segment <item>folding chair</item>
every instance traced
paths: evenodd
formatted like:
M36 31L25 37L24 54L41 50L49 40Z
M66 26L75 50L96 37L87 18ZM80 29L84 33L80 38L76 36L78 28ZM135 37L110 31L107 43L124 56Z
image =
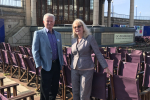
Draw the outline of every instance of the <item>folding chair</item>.
M144 88L145 89L149 87L150 87L150 64L145 64L145 66L143 78L143 84L142 85Z
M146 59L144 59L145 63L150 64L150 56L149 55L145 55L145 57L144 58Z
M131 54L141 55L142 61L144 60L143 55L143 54L142 50L136 50L132 49L131 52Z
M36 91L38 91L40 89L40 85L38 85L39 83L39 81L41 77L41 68L37 67L39 68L36 68L36 83L37 87Z
M143 72L139 72L138 74L138 68L139 64L137 63L127 62L123 62L121 61L118 72L118 76L119 75L132 78L137 78L137 79L139 82L139 86L140 90L142 90L142 86L143 76Z
M100 47L99 48L100 52L105 56L106 56L106 51L104 51L104 49Z
M20 76L19 75L19 80L20 82L23 78L24 76L27 80L28 83L28 69L26 68L28 68L25 64L24 59L24 55L22 54L15 54L17 55L17 59L19 68L19 71L18 72Z
M118 69L118 75L127 77L134 78L136 79L137 75L138 67L138 63L126 62L121 61Z
M3 68L3 58L2 53L0 48L0 68Z
M118 100L140 100L139 92L138 83L135 78L125 77L126 76L113 75L113 79L111 76L111 83L113 98L113 100L117 99Z
M6 43L6 47L8 48L8 51L13 52L20 53L19 50L18 52L16 48L18 47L13 47L8 43Z
M18 65L17 56L16 58L16 54L17 53L13 52L8 51L8 57L10 61L11 65L10 63L11 68L11 72L10 73L12 78L16 73L20 74L17 72L21 69L20 68ZM19 77L21 75L18 75L18 79Z
M140 93L139 92L138 81L136 79L122 76L117 75L113 75L113 78L111 75L111 84L112 96L112 100L117 100L115 99L120 100L149 100L150 90L150 88L147 89Z
M71 54L71 47L68 47L66 48L67 52L65 53L70 54Z
M125 54L129 52L128 51L127 49L124 49L120 48L122 49L117 49L118 53L121 53L121 57L123 58L120 59L125 60Z
M64 86L63 77L63 73L60 73L59 85L59 89L58 94L62 100L63 98L64 100ZM66 54L63 54L64 66L69 66L68 63L67 59Z
M99 64L99 62L96 57L94 53L90 55L92 56L91 57L93 62L95 66L94 67L96 72L99 72L99 66L101 66L97 64ZM106 59L108 58L106 56L102 54L105 60Z
M145 55L146 56L150 56L150 52L148 51L144 51Z
M138 71L139 70L140 71L144 69L144 67L142 63L144 63L143 60L143 58L141 54L126 54L126 57L125 62L128 62L139 63ZM141 67L142 65L142 69Z
M26 85L29 85L33 78L36 77L36 91L39 91L40 87L39 83L41 75L41 68L40 67L36 68L36 67L33 57L30 57L26 56L25 59L26 59L25 63L28 63L29 61L29 64L27 64L29 71L30 72L31 72L33 76L31 76L31 80L27 82L29 83ZM27 59L28 59L28 60L27 61ZM31 68L30 69L30 67L31 67Z
M131 54L139 54L139 55L143 54L142 50L131 50Z
M68 65L68 63L67 58L65 54L63 54L64 65Z
M107 47L107 49L106 56L109 57L109 53L116 53L116 47Z
M25 64L26 65L28 70L27 71L27 78L28 76L27 80L28 78L27 83L28 81L27 86L29 86L31 82L35 81L36 87L38 91L38 87L40 87L38 85L39 81L38 83L39 80L41 68L40 71L38 67L36 70L36 65L35 65L33 57L26 56L25 58L24 56L24 60ZM30 75L30 79L29 77Z
M28 56L31 56L32 58L32 51L30 47L25 47L25 51L27 51Z
M70 99L69 97L69 100L73 100L73 98L72 89L71 76L71 70L70 66L63 66L62 69L63 80L64 86L63 99L64 100L66 100L66 92L68 89L71 94L72 96Z
M12 49L9 43L6 43L6 45L8 49L8 51L12 52Z
M18 46L19 50L21 54L28 55L27 51L25 50L24 46Z
M0 42L0 49L4 49L3 46L2 42L1 44Z
M69 48L66 48L66 55L68 64L71 65L71 47L67 47Z
M4 50L8 50L8 48L5 42L0 43L2 44L3 51Z
M109 59L114 60L114 68L118 68L120 61L122 60L121 53L109 53Z
M8 51L6 50L0 50L2 56L0 57L2 57L3 67L3 72L6 73L8 71L10 73L11 66L10 65L10 61L8 57Z
M27 83L28 81L27 86L30 85L30 84L34 79L36 76L36 68L34 64L35 63L31 61L34 61L31 59L34 59L28 56L24 56L23 60L24 60L25 65L27 69L27 80L28 78ZM31 78L29 80L29 75Z
M114 73L114 68L113 64L114 66L114 61L109 59L105 59L108 65L108 69L110 70L113 75ZM98 61L98 65L97 68L98 66L97 70L98 68L97 72L102 74L102 73L106 72L105 69L102 68L99 62ZM107 74L107 79L109 77Z
M97 73L95 72L93 76L92 88L91 97L96 97L94 98L100 99L107 100L106 93L106 84L107 78L106 77L106 73Z

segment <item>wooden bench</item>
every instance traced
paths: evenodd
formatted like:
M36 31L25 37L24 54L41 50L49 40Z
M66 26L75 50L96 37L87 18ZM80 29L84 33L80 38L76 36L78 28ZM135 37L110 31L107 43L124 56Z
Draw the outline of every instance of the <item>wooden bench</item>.
M17 96L17 87L19 84L18 83L14 83L14 84L5 85L0 87L0 94L4 95L4 89L7 89L7 98L9 100L21 100L19 99L27 100L28 96L30 99L30 100L34 100L34 95L37 94L33 91L31 91L27 93L22 94ZM11 86L13 89L13 97L11 97L11 88L10 90ZM3 96L3 98L6 98L6 97ZM5 100L6 100L7 99L5 99Z
M3 79L6 77L0 77L0 85L3 86Z
M16 96L8 99L9 100L21 100L19 99L27 100L28 96L29 98L29 100L34 100L34 95L37 94L33 91L27 93L25 93L21 95Z
M14 83L14 84L5 85L0 87L0 92L3 96L4 94L4 89L7 89L7 98L10 98L11 96L11 89L10 89L12 86L13 90L13 96L17 96L17 87L19 84L18 83Z

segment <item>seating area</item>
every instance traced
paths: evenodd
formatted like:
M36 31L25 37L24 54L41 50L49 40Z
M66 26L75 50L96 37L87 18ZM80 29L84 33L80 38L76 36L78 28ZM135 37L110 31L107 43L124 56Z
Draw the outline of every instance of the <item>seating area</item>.
M91 96L91 100L98 100L96 99L105 100L150 100L149 96L147 95L150 95L150 89L148 85L149 84L150 86L150 76L148 71L149 67L148 68L150 62L150 58L149 53L141 50L136 50L132 48L118 47L101 47L99 49L103 55L108 65L109 70L113 73L113 77L106 74L104 69L101 68L101 66L97 60L96 56L95 56L94 52L91 53L91 57L95 65L95 71L93 79L93 83ZM64 58L65 65L63 69L64 77L65 82L64 83L65 95L67 88L68 89L70 93L72 87L70 73L71 73L70 62L72 58L71 59L70 47L66 48L64 48L64 54L65 60Z
M107 75L103 69L102 69L100 64L98 61L94 52L91 52L91 58L93 61L95 69L93 80L92 91L91 96L91 100L95 100L99 99L106 100L150 100L147 95L150 95L150 76L149 71L150 57L149 52L145 51L137 50L132 49L134 48L116 47L101 47L99 49L103 55L108 65L108 67L113 74L112 76ZM9 73L12 79L13 78L17 79L21 82L25 82L27 86L33 86L33 83L36 88L36 91L40 91L40 69L35 66L34 60L32 56L31 47L29 46L24 46L12 47L7 43L2 42L0 45L0 68L2 69L3 73ZM71 67L70 69L71 61L71 47L63 47L63 52L64 64L62 69L62 73L60 73L60 79L59 86L60 86L58 94L62 100L72 100L73 98L72 88L71 77ZM14 87L12 85L9 87L4 85L3 84L3 79L5 78L1 78L1 85L0 90L2 89L1 93L0 98L6 97L4 94L3 90L4 86L7 88L7 98L11 98L17 97L17 96L16 92L13 93L13 97L11 97L9 89L10 87ZM31 100L35 100L34 99L35 92L33 92L29 93L34 95L29 95L25 94L23 95L31 98ZM18 86L17 82L15 85L14 91L17 90L17 84Z

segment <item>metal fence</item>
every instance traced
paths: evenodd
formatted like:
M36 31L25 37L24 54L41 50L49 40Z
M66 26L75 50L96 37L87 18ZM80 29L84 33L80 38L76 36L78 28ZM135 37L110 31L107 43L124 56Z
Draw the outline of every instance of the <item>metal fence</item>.
M122 18L129 19L131 17L128 15L123 14L111 13L111 17ZM150 20L150 16L134 16L135 21L136 19L139 20ZM104 16L107 17L107 12L106 13L105 11Z

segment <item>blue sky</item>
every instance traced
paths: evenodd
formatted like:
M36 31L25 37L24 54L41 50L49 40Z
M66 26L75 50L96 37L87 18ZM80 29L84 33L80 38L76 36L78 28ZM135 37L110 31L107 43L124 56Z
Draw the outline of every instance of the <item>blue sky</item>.
M141 16L150 16L150 0L134 0L134 16L136 16L136 4L137 6L137 16L140 16L140 12L141 12ZM113 0L114 12L120 14L124 14L129 15L130 11L130 0ZM105 10L103 11L107 12L108 6L108 2L109 1L105 0L105 9L104 7ZM112 6L111 4L111 8L112 10Z

